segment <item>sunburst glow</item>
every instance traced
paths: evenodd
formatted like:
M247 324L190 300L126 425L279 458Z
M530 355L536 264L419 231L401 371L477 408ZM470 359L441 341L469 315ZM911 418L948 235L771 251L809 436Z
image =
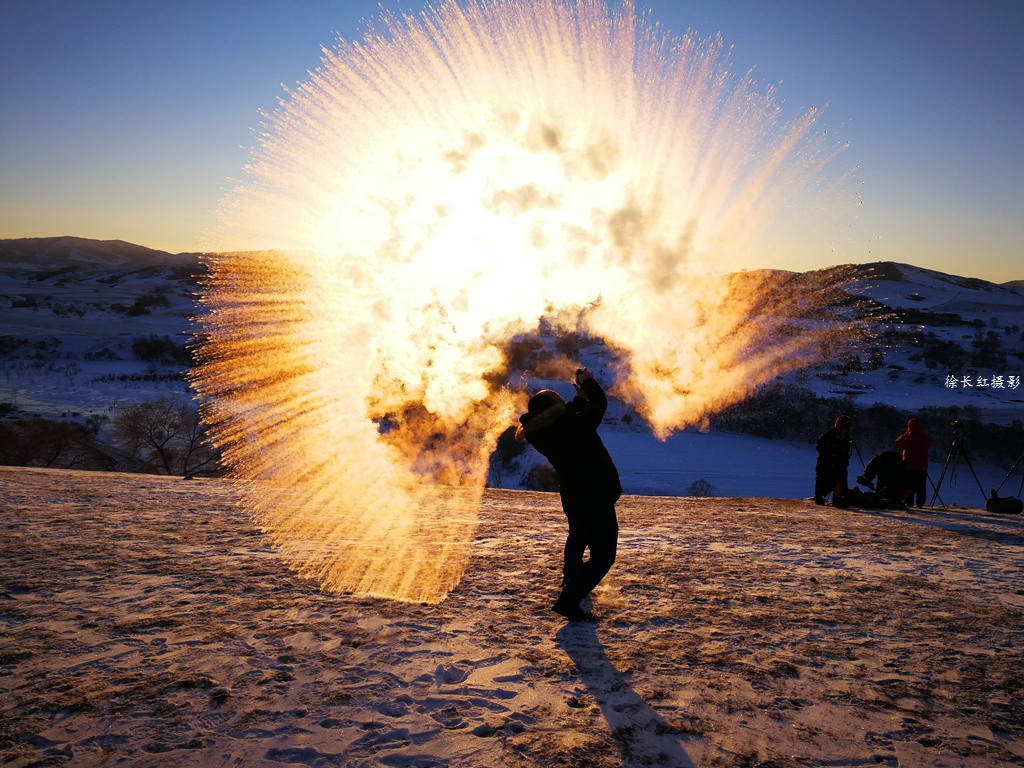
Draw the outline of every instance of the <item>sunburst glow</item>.
M765 312L757 280L729 278L726 273L752 265L794 198L817 186L827 159L812 111L785 122L773 95L729 73L721 41L671 37L626 5L612 8L593 0L474 1L446 2L416 18L384 17L382 31L324 51L322 65L273 114L243 182L224 199L220 230L212 237L199 366L193 376L233 475L242 482L248 508L297 570L335 591L435 603L455 587L466 566L490 452L526 399L508 380L503 344L540 324L583 330L621 351L611 394L634 405L660 436L701 419L779 373L811 362L819 345L814 331L780 334L784 313Z

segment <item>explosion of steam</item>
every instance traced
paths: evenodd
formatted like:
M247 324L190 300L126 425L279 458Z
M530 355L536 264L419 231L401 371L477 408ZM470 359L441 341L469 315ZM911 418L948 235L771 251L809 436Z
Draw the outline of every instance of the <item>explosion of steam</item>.
M503 345L545 323L602 338L619 356L611 394L632 404L661 437L743 397L761 382L817 359L818 333L766 295L749 272L742 280L726 275L749 264L789 198L816 184L827 158L812 130L814 111L785 123L773 98L727 72L720 40L673 39L625 6L610 10L599 0L468 0L446 2L417 18L384 17L384 31L324 52L321 67L275 112L248 169L249 179L228 195L213 242L195 383L233 476L241 482L248 508L297 571L332 591L437 603L456 585L466 566L491 451L526 399L510 385Z

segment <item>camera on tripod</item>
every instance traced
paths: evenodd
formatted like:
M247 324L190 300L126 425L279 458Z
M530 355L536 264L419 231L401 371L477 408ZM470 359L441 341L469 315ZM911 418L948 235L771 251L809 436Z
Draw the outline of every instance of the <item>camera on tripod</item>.
M935 502L939 495L939 490L948 470L951 470L951 479L955 472L958 460L962 457L974 478L984 499L985 493L971 463L962 439L962 430L964 426L962 420L956 419L951 423L954 433L950 451L938 480L934 487L934 492L930 506L935 507Z

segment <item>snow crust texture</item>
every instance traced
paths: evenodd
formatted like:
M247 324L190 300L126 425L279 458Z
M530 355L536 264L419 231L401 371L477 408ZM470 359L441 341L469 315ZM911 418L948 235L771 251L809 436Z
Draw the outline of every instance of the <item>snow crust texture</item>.
M619 504L622 532L619 560L592 600L598 624L566 624L552 612L564 525L556 494L488 490L467 576L442 604L432 606L322 594L314 582L296 577L251 526L226 481L4 468L0 474L0 763L11 766L474 766L1009 766L1024 763L1021 645L1024 638L1024 535L1021 520L972 510L915 511L841 510L785 499L626 497Z

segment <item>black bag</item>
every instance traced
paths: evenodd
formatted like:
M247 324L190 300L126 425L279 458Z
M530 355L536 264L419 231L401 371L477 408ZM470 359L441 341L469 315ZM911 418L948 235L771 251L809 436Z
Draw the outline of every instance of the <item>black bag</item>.
M1020 514L1024 508L1024 503L1021 499L1013 497L998 497L995 490L992 490L991 496L986 502L986 510L990 512L1001 514Z

